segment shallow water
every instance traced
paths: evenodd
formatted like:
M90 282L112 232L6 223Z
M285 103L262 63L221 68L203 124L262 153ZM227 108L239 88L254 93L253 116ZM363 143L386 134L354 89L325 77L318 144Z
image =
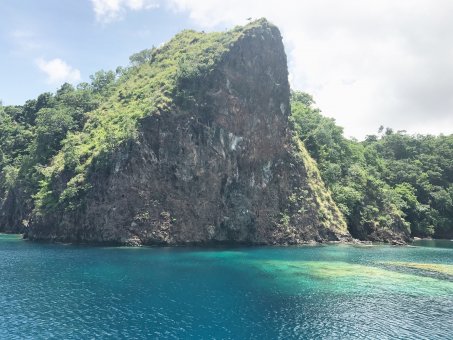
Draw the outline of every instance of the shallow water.
M16 236L0 235L0 339L49 338L81 339L96 338L195 338L200 339L223 338L239 339L246 338L274 339L303 338L384 338L445 339L453 335L453 248L435 247L350 246L346 245L212 249L176 248L103 248L29 243Z
M412 244L412 245L417 246L434 247L447 248L453 249L453 240L439 239L422 239L418 240L415 240Z

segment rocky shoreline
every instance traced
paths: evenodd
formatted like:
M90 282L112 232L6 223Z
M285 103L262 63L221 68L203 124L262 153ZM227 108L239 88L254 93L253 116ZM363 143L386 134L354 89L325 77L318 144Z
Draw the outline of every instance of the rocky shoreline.
M413 241L424 240L441 240L443 239L423 238L415 237L408 242L394 241L389 241L385 242L361 240L355 239L335 241L316 241L312 240L303 242L288 244L290 243L277 243L271 244L267 243L231 242L209 242L197 243L191 242L176 244L142 244L138 242L129 242L125 243L111 242L76 242L47 239L36 240L32 240L32 242L48 244L58 244L84 246L105 247L105 246L114 247L173 247L177 248L182 247L209 248L253 247L260 247L273 246L277 247L310 246L333 245L337 244L370 246L379 245L410 246ZM11 232L1 232L0 235L15 235L24 240L29 240L26 234Z

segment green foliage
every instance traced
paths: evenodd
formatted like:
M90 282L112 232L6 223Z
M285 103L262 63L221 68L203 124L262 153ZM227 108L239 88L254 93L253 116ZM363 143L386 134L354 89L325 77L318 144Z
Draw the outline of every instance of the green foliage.
M69 111L53 108L46 108L40 110L37 115L36 122L36 127L35 131L36 135L36 140L33 151L36 156L37 157L44 162L50 158L59 148L61 140L65 137L67 132L73 128L75 124L73 117L67 112Z
M333 229L335 225L336 232L347 234L347 226L337 206L334 202L329 191L326 188L316 163L306 149L299 137L295 135L294 139L297 152L297 156L301 159L304 166L307 178L307 183L312 195L311 197L306 195L309 193L306 189L295 189L295 191L289 198L290 203L294 204L297 203L298 210L301 214L307 209L311 207L317 210L319 220L327 227Z
M112 88L114 84L116 76L115 72L111 71L107 71L101 70L90 76L91 84L92 89L94 93L102 94L103 95L107 95Z
M92 85L75 89L69 84L63 84L55 95L48 93L42 94L35 100L27 101L24 106L10 106L1 108L0 115L0 203L10 197L25 215L35 206L53 207L59 196L50 189L38 192L40 187L46 187L49 182L48 167L61 149L63 140L70 134L81 130L87 118L86 113L98 108L99 98Z
M334 199L347 219L350 231L358 237L364 237L370 228L394 230L403 229L410 225L412 236L453 237L453 197L452 193L453 173L453 136L411 136L402 131L395 132L389 128L379 127L380 136L374 135L369 136L362 142L346 139L341 128L336 125L333 119L322 116L320 110L314 107L314 102L311 96L300 92L292 92L292 121L298 136L305 144L309 152L317 162L323 178L333 194Z
M129 58L131 65L136 66L138 66L146 63L150 63L153 61L156 49L154 46L152 49L146 49L134 54L131 56Z

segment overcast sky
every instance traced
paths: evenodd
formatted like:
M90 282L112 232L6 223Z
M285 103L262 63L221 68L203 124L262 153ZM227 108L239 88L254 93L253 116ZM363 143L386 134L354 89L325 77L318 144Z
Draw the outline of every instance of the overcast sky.
M380 125L406 130L411 133L453 133L453 0L203 0L27 0L2 0L2 20L0 24L0 98L4 104L19 104L45 91L53 91L64 81L75 83L89 80L89 75L100 69L114 69L119 65L126 65L130 54L153 45L159 45L184 28L211 30L222 30L237 24L245 24L248 17L257 18L266 17L281 29L289 61L290 81L293 88L311 93L325 115L335 118L345 129L346 135L362 138L367 134L375 133Z

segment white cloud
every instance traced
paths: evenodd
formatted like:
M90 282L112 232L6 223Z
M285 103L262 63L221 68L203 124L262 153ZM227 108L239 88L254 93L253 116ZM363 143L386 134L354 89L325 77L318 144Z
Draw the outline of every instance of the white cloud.
M287 51L292 87L312 93L325 114L335 118L345 129L346 135L360 138L367 134L374 133L381 124L410 132L431 133L453 133L453 95L453 38L451 40L453 4L452 0L371 0L367 1L350 0L170 0L165 3L173 10L186 13L203 30L225 25L244 24L248 17L257 18L266 17L281 29Z
M122 19L122 18L127 10L131 10L136 11L155 8L159 5L153 0L91 0L92 5L96 16L97 21L104 23L108 23L114 21Z
M74 83L80 81L81 77L79 70L69 65L61 59L57 58L47 61L41 58L36 60L36 63L40 70L46 74L48 83L55 84L60 84L65 82Z

